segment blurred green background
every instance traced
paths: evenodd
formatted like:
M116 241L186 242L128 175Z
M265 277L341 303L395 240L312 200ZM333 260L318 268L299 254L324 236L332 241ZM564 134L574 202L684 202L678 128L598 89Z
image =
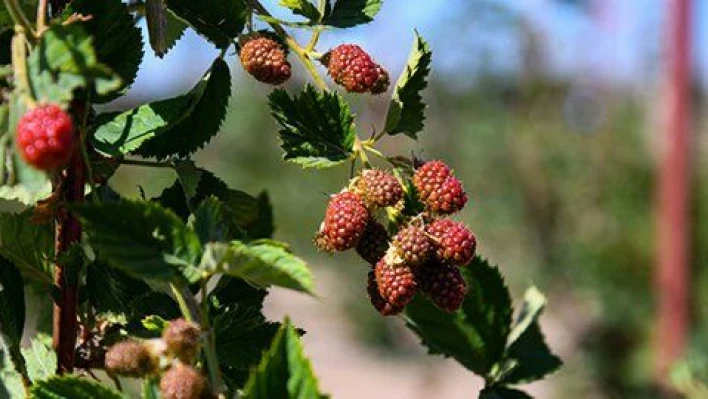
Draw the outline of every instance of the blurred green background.
M340 42L359 42L390 70L395 79L405 61L415 26L430 41L433 51L433 73L425 97L429 105L427 127L418 144L405 138L384 139L380 148L386 153L447 159L464 182L472 203L459 217L476 232L481 253L500 266L516 299L531 282L548 294L547 338L567 363L563 370L549 379L550 388L538 397L657 398L651 379L654 312L652 293L655 258L655 188L660 140L660 59L664 1L582 0L403 2L388 0L375 23L350 31L325 33L321 50ZM267 88L248 78L237 64L233 65L235 84L229 112L220 135L198 154L197 162L237 188L254 194L267 189L274 204L278 238L285 240L314 267L320 289L337 280L336 298L327 295L317 306L344 319L349 345L401 364L424 361L422 352L395 320L384 320L373 311L364 295L366 267L350 254L331 257L316 253L310 241L321 220L328 194L339 190L349 177L347 166L323 171L305 170L282 161L274 122L266 109ZM693 231L693 340L687 363L679 365L679 380L696 385L701 371L706 374L706 299L708 252L708 171L706 167L705 96L703 49L696 54L693 184L691 223ZM195 35L188 35L165 60L148 59L130 96L116 104L116 108L177 93L192 85L215 52ZM111 183L118 191L138 195L138 186L154 197L175 178L170 172L123 166ZM384 122L387 95L378 98L347 96L358 115L357 123L362 137ZM708 1L696 1L696 21L708 21ZM696 24L696 46L700 48L704 38L705 22ZM293 58L298 80L290 85L299 88L305 77ZM347 383L324 381L328 388ZM328 334L319 333L318 340L327 340ZM275 11L275 1L265 3Z

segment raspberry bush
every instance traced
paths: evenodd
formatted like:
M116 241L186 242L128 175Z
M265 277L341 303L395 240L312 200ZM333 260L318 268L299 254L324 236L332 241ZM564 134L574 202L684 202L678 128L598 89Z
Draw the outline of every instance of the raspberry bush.
M293 12L293 21L278 20L257 0L155 0L123 2L119 0L4 0L5 9L0 12L0 63L1 198L22 205L21 211L0 214L0 327L2 331L0 396L14 398L115 398L139 395L148 398L324 398L300 341L301 330L288 321L268 321L261 311L265 297L274 286L315 295L312 271L286 244L273 239L272 211L267 193L254 196L231 187L193 161L191 156L218 134L231 93L231 65L241 65L246 74L270 86L288 82L288 88L270 87L267 101L277 125L285 160L307 168L347 167L351 178L323 204L322 225L312 227L315 245L328 254L350 250L359 254L369 277L357 283L375 311L385 316L398 315L433 354L451 357L485 380L484 398L528 398L512 385L538 380L561 366L546 344L537 322L546 300L535 287L528 290L514 320L510 296L499 270L476 254L478 237L454 215L470 203L462 183L443 159L426 160L384 154L376 147L380 141L402 133L415 141L424 127L425 105L421 97L431 66L431 49L416 31L406 68L398 76L377 62L365 43L343 43L327 50L318 48L320 35L328 29L343 29L371 22L382 7L382 0L282 0L279 4ZM162 58L187 29L192 29L221 51L194 88L181 95L114 112L101 112L98 106L125 95L143 59L143 39ZM129 198L109 186L114 173L124 165L170 168L176 181L155 198ZM390 97L385 123L364 139L347 99L356 95ZM25 331L28 297L53 316L51 327ZM310 32L305 46L292 37L293 30ZM290 77L299 68L312 80L305 84ZM144 17L147 22L146 38L136 23ZM321 201L313 194L313 207Z

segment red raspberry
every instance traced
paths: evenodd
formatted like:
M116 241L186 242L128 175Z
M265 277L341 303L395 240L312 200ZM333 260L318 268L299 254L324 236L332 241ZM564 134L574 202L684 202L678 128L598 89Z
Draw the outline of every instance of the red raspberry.
M436 258L441 262L454 265L461 266L468 264L472 259L475 253L476 247L476 239L472 232L462 224L448 219L439 219L427 226L426 230L434 239L435 243L434 245Z
M435 213L442 214L452 214L462 209L467 202L467 196L460 181L453 174L449 167L444 163L440 161L431 161L424 164L416 170L413 178L413 182L419 194L420 199L425 203L428 210Z
M412 267L421 265L428 260L431 254L432 244L427 234L422 228L415 226L409 226L400 230L394 237L392 241L392 245L395 249L396 253L401 259L403 264Z
M389 265L383 257L376 265L374 270L377 283L381 297L388 303L395 307L405 307L413 298L417 290L417 284L411 268L407 265Z
M106 370L111 374L132 377L142 377L155 372L158 366L158 360L151 352L147 346L135 341L127 340L114 344L106 353L104 362Z
M368 274L368 278L367 291L371 302L375 309L381 314L385 316L394 315L403 311L404 307L402 306L395 306L385 300L380 294L374 270L370 270Z
M178 362L169 368L162 377L160 383L160 391L163 399L200 399L206 392L207 385L206 380L202 374L195 368Z
M376 221L372 221L367 226L356 247L356 252L366 261L372 265L375 265L385 254L389 246L389 237L386 228Z
M291 66L286 57L286 53L280 43L268 37L257 37L249 40L241 47L240 54L240 59L244 69L256 79L267 84L278 85L283 83L289 79L291 75Z
M359 189L363 192L363 196L366 203L374 207L383 207L395 205L403 196L403 190L401 185L397 179L392 175L381 170L375 169L367 169L362 172L358 185Z
M18 122L16 134L16 142L22 156L26 162L38 169L45 171L55 170L67 164L72 154L75 142L73 121L70 116L58 106L53 104L37 107L26 112Z
M170 322L167 328L163 331L162 338L166 345L168 351L183 362L190 364L194 362L199 351L200 337L200 330L198 325L183 319L177 319Z
M354 247L357 243L364 231L369 221L370 216L362 201L360 196L351 192L343 192L332 196L327 208L324 222L321 228L321 232L327 239L329 247L333 250L340 251L346 250Z
M421 291L427 295L432 300L435 305L444 310L449 312L453 312L460 308L467 293L467 286L459 269L455 266L442 264L428 264L416 271L416 279Z
M327 66L329 74L337 84L341 85L349 92L354 92L359 93L370 92L374 94L379 94L386 91L390 82L387 72L379 65L373 61L371 57L358 45L350 44L342 44L329 51L323 58L323 63Z
M452 172L448 165L441 161L430 161L417 168L413 177L413 182L418 192L421 201L426 201L430 195L440 187L452 174Z

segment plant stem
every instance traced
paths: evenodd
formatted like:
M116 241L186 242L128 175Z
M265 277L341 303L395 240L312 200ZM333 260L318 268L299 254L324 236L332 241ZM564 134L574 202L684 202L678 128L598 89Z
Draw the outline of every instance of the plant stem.
M47 4L47 0L39 0L37 12L36 27L37 25L37 35L41 35L41 34L46 28Z
M317 86L323 91L327 90L327 85L319 74L306 49L303 49L285 30L279 23L269 20L268 23L277 33L285 38L286 43L301 61ZM255 11L264 16L269 17L273 17L262 4L257 0L253 0L252 5Z
M3 0L9 13L15 24L21 26L25 32L29 32L32 42L35 38L35 33L32 26L30 22L27 18L16 0Z
M179 305L184 317L190 321L199 321L201 329L206 333L203 336L203 348L206 361L206 366L209 376L210 384L214 393L220 398L224 398L225 387L220 372L218 360L216 353L214 332L211 328L208 316L205 310L201 308L195 297L187 287L181 287L171 284L171 288ZM206 281L202 284L203 296L206 291ZM202 305L206 306L204 302Z
M19 24L16 28L16 33L11 42L12 52L12 61L15 81L22 98L28 107L31 107L35 105L27 71L26 37L24 29Z
M78 327L77 311L78 301L78 283L67 268L73 266L56 262L54 270L54 283L59 295L54 304L53 317L53 346L57 352L59 373L69 373L73 371L74 365L74 358ZM79 152L74 152L69 166L60 178L61 182L57 186L62 190L61 196L63 203L74 203L84 201L84 192L86 180L84 160ZM81 241L82 228L79 220L69 212L60 212L56 219L55 238L55 255L57 259L73 245ZM83 114L88 105L82 102L74 101L71 107L74 114Z

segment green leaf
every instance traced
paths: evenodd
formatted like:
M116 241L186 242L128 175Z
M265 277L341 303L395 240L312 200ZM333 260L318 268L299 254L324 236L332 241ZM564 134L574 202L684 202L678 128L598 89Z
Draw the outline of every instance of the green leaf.
M112 267L105 263L97 261L89 265L86 272L86 282L84 290L87 296L88 303L92 306L93 310L100 315L105 314L119 314L132 315L135 310L131 305L131 301L154 291L143 281L132 277L120 270Z
M207 170L201 169L182 171L178 168L179 180L165 190L156 200L165 207L171 209L185 220L190 212L189 208L193 208L210 196L214 196L221 201L223 208L231 222L236 226L231 232L235 236L229 238L240 238L235 235L242 230L249 229L259 223L259 218L268 216L268 209L262 210L261 208L269 205L259 203L259 200L242 191L231 189L220 179ZM185 193L186 188L189 193Z
M507 346L513 344L527 329L532 323L536 322L545 308L547 301L545 295L539 291L536 287L532 286L526 290L523 302L509 334Z
M190 281L196 277L193 266L198 262L201 252L201 245L196 234L190 229L172 212L155 203L145 201L123 200L118 202L102 203L73 204L70 208L81 220L89 237L89 241L98 252L98 258L106 260L112 265L137 278L167 282L176 280L181 274Z
M133 83L143 56L143 45L141 31L136 24L135 18L130 14L126 5L119 0L104 0L100 1L88 0L73 0L65 11L65 15L76 13L92 17L87 21L80 23L93 39L97 60L108 67L120 77L121 83L117 89L107 95L100 95L105 93L94 93L91 97L91 102L102 103L111 100L124 92L127 87Z
M21 275L18 269L10 262L5 259L0 257L0 330L4 335L11 351L15 348L19 348L23 332L25 317L25 310L24 283Z
M6 110L9 114L6 123L0 124L0 132L2 136L0 140L0 198L18 201L25 205L33 205L39 200L48 196L51 191L51 184L47 174L32 167L26 163L15 149L14 144L14 133L16 129L17 122L26 110L25 104L19 93L16 91L10 94L8 103L0 106L0 110Z
M310 1L306 0L280 0L279 5L290 9L294 13L303 16L313 22L318 22L321 17L319 10Z
M217 133L225 114L230 92L230 75L226 63L218 57L212 65L208 74L187 94L177 97L146 104L121 113L111 113L99 115L94 125L93 143L98 150L108 155L117 156L135 151L142 156L163 158L174 155L187 156L200 148Z
M306 167L324 168L333 166L348 160L353 156L353 149L356 133L352 115L348 105L344 99L335 92L321 92L309 84L299 96L290 97L284 89L276 89L269 96L269 103L272 114L281 126L280 134L281 146L285 152L284 159L291 161Z
M144 379L143 384L142 395L142 399L159 399L161 398L159 386L159 379L152 377L154 378L150 378Z
M46 380L35 383L31 390L31 398L36 399L119 399L123 398L120 393L113 390L102 384L74 375L55 376Z
M57 356L51 346L51 337L43 335L35 337L31 340L30 348L22 348L22 354L25 360L28 374L31 381L36 382L46 379L55 375L57 368Z
M481 393L479 397L481 399L534 399L524 392L519 390L501 387L492 387L490 388L485 388Z
M176 155L180 157L186 157L204 147L218 132L225 117L231 92L231 79L228 66L223 59L217 58L212 65L207 85L201 97L187 117L169 129L143 143L136 153L145 157L165 158Z
M243 399L296 398L324 398L328 397L319 392L318 383L309 360L305 357L302 346L295 328L287 320L277 333L269 350L265 353L261 362L257 368L253 370L244 390Z
M555 371L562 366L562 361L552 353L546 343L543 335L537 322L533 322L526 330L507 350L507 358L508 370L498 382L502 384L515 384L526 383L538 380Z
M195 30L213 43L219 48L227 48L244 28L249 9L246 0L202 0L198 2L191 0L165 0L168 8L181 18L188 22Z
M26 278L48 285L53 285L53 267L52 262L54 255L54 238L51 225L39 225L29 222L33 211L30 209L18 214L12 214L6 213L0 214L0 255L13 262Z
M188 160L186 161L181 161L175 162L175 172L177 173L178 179L182 186L187 200L191 201L197 194L197 192L202 173L201 169L197 168L193 161Z
M447 313L437 308L429 301L419 296L406 308L406 323L422 340L432 354L440 354L452 357L465 367L479 375L486 376L492 368L502 357L511 322L511 301L508 291L498 270L488 265L486 261L476 257L471 264L462 269L469 288L461 309L453 313Z
M412 138L417 140L417 133L422 130L424 126L426 105L424 104L420 93L427 87L427 77L430 71L432 53L427 42L416 31L413 46L409 56L408 61L394 88L386 119L385 130L392 135L403 133Z
M4 344L7 348L11 359L16 369L23 373L25 370L25 365L21 355L20 347L24 326L26 310L25 307L24 284L22 277L18 269L10 262L5 259L0 257L0 330L4 337Z
M271 238L275 230L273 218L273 210L267 192L261 192L257 199L257 218L246 226L247 232L247 237L251 239L256 239Z
M224 240L229 236L229 224L225 216L226 213L222 204L216 197L209 197L201 202L194 212L190 221L190 225L196 233L203 245L205 245L210 242L216 242Z
M322 24L340 28L347 28L371 22L381 9L384 0L337 0L333 7L329 10L322 22Z
M259 309L239 306L235 306L216 316L212 323L216 338L216 351L218 355L220 365L238 370L247 371L258 363L264 350L268 348L281 323L268 322Z
M121 78L104 65L99 63L92 44L92 38L78 23L68 25L52 25L43 33L36 47L29 56L27 61L29 78L32 94L40 102L49 102L67 105L73 97L74 90L82 88L93 87L97 94L104 95L114 92L122 87Z
M165 0L147 0L146 5L146 18L149 36L149 41L152 48L156 55L161 59L169 51L182 36L187 26L187 24L176 16L166 7Z
M275 285L314 295L313 275L303 260L286 251L282 245L275 245L271 243L261 243L247 244L238 241L234 241L229 244L223 243L212 243L205 245L205 250L199 268L204 271L210 273L221 272L236 277L240 277L259 286Z
M209 296L210 313L219 314L235 307L250 308L260 311L267 293L265 289L255 287L244 280L239 278L226 275L222 275L217 284L211 292Z
M531 287L526 292L523 304L509 335L505 358L497 369L501 371L494 379L502 384L516 384L530 382L538 380L560 368L562 364L561 360L551 352L545 341L539 325L539 318L544 309L546 302L545 296L535 287Z
M11 354L12 350L7 347L4 336L0 335L0 398L7 399L23 399L27 396L26 394L22 376L16 369L15 365L17 362L8 358L8 354ZM18 356L22 359L18 349Z

